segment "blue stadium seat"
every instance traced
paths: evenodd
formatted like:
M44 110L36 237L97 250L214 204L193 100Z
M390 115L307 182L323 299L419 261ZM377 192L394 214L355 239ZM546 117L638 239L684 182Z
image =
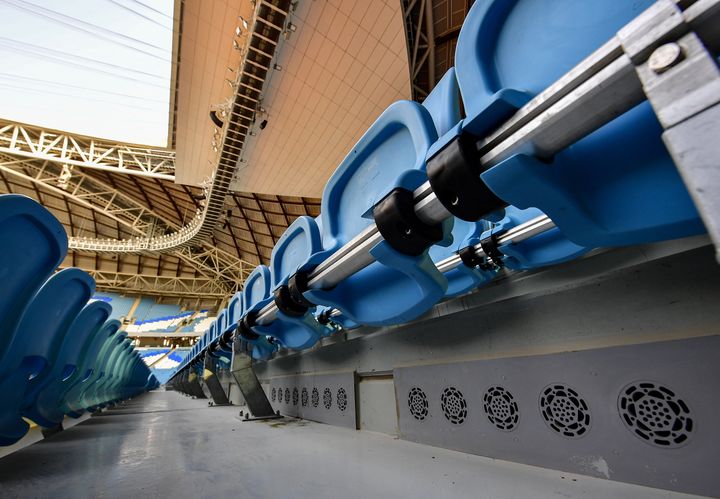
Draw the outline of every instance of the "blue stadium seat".
M48 427L58 423L44 419L39 408L43 400L57 400L57 396L63 389L65 384L78 370L83 360L81 356L87 345L110 316L112 309L107 303L96 301L85 306L73 321L68 330L58 354L46 375L38 376L31 380L25 394L22 414L39 425Z
M461 121L459 90L454 68L450 68L421 104L430 112L438 136L443 136ZM462 249L478 243L480 235L490 225L484 221L467 222L453 217L452 243L448 245L434 245L429 250L430 257L435 264L452 256ZM470 267L463 265L443 273L448 282L445 296L450 297L465 293L492 280L496 276L496 271L491 269L484 270L478 267Z
M20 319L5 359L0 367L0 445L9 445L23 437L30 427L21 417L21 411L26 393L34 383L39 385L43 383L47 374L51 373L58 354L70 326L94 292L94 280L86 273L78 269L70 268L56 273L39 289L24 312Z
M249 314L257 314L266 304L270 303L273 299L271 292L271 274L269 268L264 265L260 265L253 270L246 280L243 289L243 299L245 306L245 317ZM266 359L277 350L277 345L270 342L266 336L246 331L240 328L240 335L252 357L256 359Z
M0 289L0 366L4 363L5 354L11 343L19 318L35 293L62 261L66 255L68 243L66 234L62 225L49 211L33 200L25 196L12 194L0 195L0 281L2 285Z
M552 157L535 158L532 151L510 157L481 174L481 178L498 197L520 209L538 208L549 216L568 239L583 247L629 245L688 236L704 232L704 227L671 158L661 140L662 130L649 103L644 102ZM544 0L506 1L495 0L474 3L459 34L456 56L456 72L467 115L461 127L465 132L482 137L612 37L619 29L652 4L652 0L629 2L610 2L599 0L555 2L550 9Z
M76 367L68 377L62 379L59 384L49 386L42 390L32 406L24 410L23 414L38 424L47 427L52 427L62 422L66 412L66 400L72 397L73 390L82 385L92 374L102 347L115 335L121 324L116 320L111 320L100 325L96 329L94 321L104 314L104 310L100 308L89 309L92 303L81 313L71 326L73 330L89 332L78 356Z
M374 206L397 188L412 191L425 181L425 156L431 144L437 140L435 125L429 112L419 104L407 101L399 101L388 107L352 149L329 180L324 190L321 203L322 239L324 251L314 256L315 262L324 260L372 224L372 213ZM349 277L330 290L308 290L304 296L313 303L339 308L349 319L362 324L375 325L395 324L413 319L428 309L443 297L448 283L441 273L435 268L426 251L417 256L402 254L391 247L387 241L382 241L369 250L376 261L361 271ZM442 234L447 244L452 224L443 224Z
M283 293L287 296L288 279L299 271L308 271L310 259L313 255L322 251L321 234L313 218L305 216L300 216L291 224L278 241L272 251L270 269L274 294ZM275 320L267 325L253 327L256 333L274 338L281 344L290 349L304 349L313 346L323 336L331 334L334 330L321 324L315 319L312 308L295 310L277 311Z
M117 332L109 337L101 349L99 353L91 374L87 379L73 388L67 397L63 408L66 413L73 417L78 417L91 405L88 399L91 399L91 395L106 374L106 371L109 367L109 362L113 354L120 346L127 336L126 332Z

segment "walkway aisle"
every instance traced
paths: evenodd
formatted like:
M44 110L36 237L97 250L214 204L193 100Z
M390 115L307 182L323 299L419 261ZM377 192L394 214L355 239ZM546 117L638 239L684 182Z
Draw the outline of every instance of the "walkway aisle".
M304 421L242 422L237 419L238 407L208 407L206 401L193 400L173 392L158 391L146 394L112 411L108 411L58 435L0 459L0 497L4 498L209 498L379 498L484 498L606 497L635 499L682 496L645 488L503 462L415 444L368 432L360 432Z

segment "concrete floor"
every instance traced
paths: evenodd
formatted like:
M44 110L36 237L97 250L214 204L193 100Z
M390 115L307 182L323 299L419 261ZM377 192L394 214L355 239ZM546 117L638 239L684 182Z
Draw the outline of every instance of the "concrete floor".
M298 420L279 420L267 422L241 422L237 417L238 407L208 407L206 401L190 399L174 392L156 391L142 396L115 409L89 419L73 428L0 459L0 498L127 498L131 497L206 498L214 497L269 498L455 498L459 497L488 498L627 498L690 497L674 493L510 463L402 441L385 435L351 430Z

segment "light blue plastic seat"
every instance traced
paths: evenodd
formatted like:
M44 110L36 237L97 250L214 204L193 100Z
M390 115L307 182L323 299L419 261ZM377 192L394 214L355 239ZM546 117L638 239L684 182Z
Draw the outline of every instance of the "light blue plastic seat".
M21 195L5 194L0 196L0 284L0 362L0 367L4 364L5 354L11 343L18 321L24 310L36 292L63 260L67 252L67 236L61 223L46 209L32 199Z
M460 99L458 86L454 68L450 68L425 99L422 104L430 113L438 136L443 136L461 121ZM461 220L453 217L452 222L452 243L448 245L434 245L429 250L430 259L436 264L456 254L459 250L478 243L480 235L488 228L489 224L483 220L471 222ZM484 269L462 265L444 273L448 283L445 296L450 297L465 293L492 280L496 274L496 269Z
M59 422L46 419L40 409L42 403L51 400L56 401L56 407L59 406L58 396L77 372L83 361L82 355L92 341L94 336L109 317L112 311L111 306L104 302L96 301L85 306L73 321L66 334L59 352L51 367L45 375L36 377L30 381L24 397L22 415L41 426L50 427L55 425Z
M482 173L481 178L500 199L520 209L537 208L547 214L568 239L586 248L635 244L688 236L704 232L704 227L671 158L661 140L662 130L649 103L644 102L551 158L535 159L529 150L510 158ZM456 72L467 114L463 124L442 138L435 151L461 128L466 132L480 137L492 130L530 100L614 36L617 31L652 4L653 0L625 2L559 0L549 5L545 0L488 0L475 2L460 31L456 54Z
M419 104L408 101L398 101L388 107L352 149L329 180L323 192L321 210L323 251L312 257L312 263L319 264L373 223L373 208L396 188L413 191L425 181L425 156L431 144L437 140L435 125L429 112ZM402 254L391 247L387 241L382 241L369 250L376 261L359 272L345 279L330 290L309 290L303 294L312 303L338 308L351 320L360 324L375 325L395 324L413 319L427 310L444 296L448 282L434 266L426 251L417 256ZM442 236L448 241L451 224L443 224Z
M57 383L49 385L40 391L34 403L29 407L24 409L23 414L41 426L51 427L61 423L65 415L65 402L70 392L85 381L91 376L95 362L102 347L117 331L122 323L116 320L111 320L94 328L95 320L105 314L105 308L96 306L99 302L95 302L86 306L72 325L71 329L78 332L84 330L89 332L79 354L75 369L72 369L71 374ZM68 371L63 370L63 375Z
M307 216L300 216L286 230L273 248L270 265L273 295L287 291L289 279L298 272L305 272L311 267L308 263L313 255L322 251L321 233L314 219ZM275 320L267 325L253 327L256 333L274 338L287 348L299 350L308 348L316 344L321 337L331 334L334 330L319 323L313 315L314 307L301 307L296 310L277 311Z
M245 306L244 316L251 314L256 315L264 306L273 301L273 297L271 293L271 274L269 268L264 265L260 265L253 270L246 280L243 289L243 299ZM249 336L241 327L239 330L241 338L251 356L256 359L268 359L277 349L277 345L268 340L267 336L255 333L251 331Z
M95 288L94 280L86 273L76 268L71 268L57 272L39 289L20 318L11 345L7 351L5 360L0 367L0 445L10 445L23 437L29 428L28 424L22 419L21 413L27 392L32 386L35 379L37 384L42 384L47 374L51 373L65 337L71 324L92 295Z

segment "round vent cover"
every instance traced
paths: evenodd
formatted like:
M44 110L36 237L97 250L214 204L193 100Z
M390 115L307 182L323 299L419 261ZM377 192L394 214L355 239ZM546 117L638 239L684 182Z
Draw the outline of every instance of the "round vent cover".
M297 388L296 386L293 390L292 395L292 400L294 406L298 405L299 397L299 393Z
M443 390L441 397L441 408L446 418L453 424L459 425L463 423L467 416L467 403L462 393L457 389L453 387L448 387Z
M276 398L276 389L274 386L271 390L271 401L274 402L275 402Z
M409 391L408 398L408 404L410 412L415 419L421 421L427 417L429 412L429 405L427 397L425 393L421 388L414 387Z
M285 388L284 395L286 405L290 403L290 392L289 388Z
M301 393L301 403L303 407L307 407L308 403L308 393L307 388L303 387Z
M332 394L329 388L325 388L324 390L323 397L323 403L326 409L330 410L332 403Z
M500 386L492 386L486 392L483 398L483 408L491 424L503 431L512 431L517 425L519 418L519 411L518 406L512 394L507 390Z
M548 427L560 434L567 437L573 438L582 436L589 430L591 422L589 406L577 391L564 384L554 384L546 387L541 394L539 402L541 414Z
M319 403L319 392L318 390L315 386L312 391L311 399L313 408L314 407L318 407Z
M659 447L669 448L682 446L687 442L694 428L694 423L689 406L670 389L658 383L647 381L638 381L627 386L623 389L618 399L618 407L621 418L628 429L639 438L646 442Z
M348 401L347 393L346 392L344 388L339 388L337 394L337 404L340 411L345 411L347 407Z

